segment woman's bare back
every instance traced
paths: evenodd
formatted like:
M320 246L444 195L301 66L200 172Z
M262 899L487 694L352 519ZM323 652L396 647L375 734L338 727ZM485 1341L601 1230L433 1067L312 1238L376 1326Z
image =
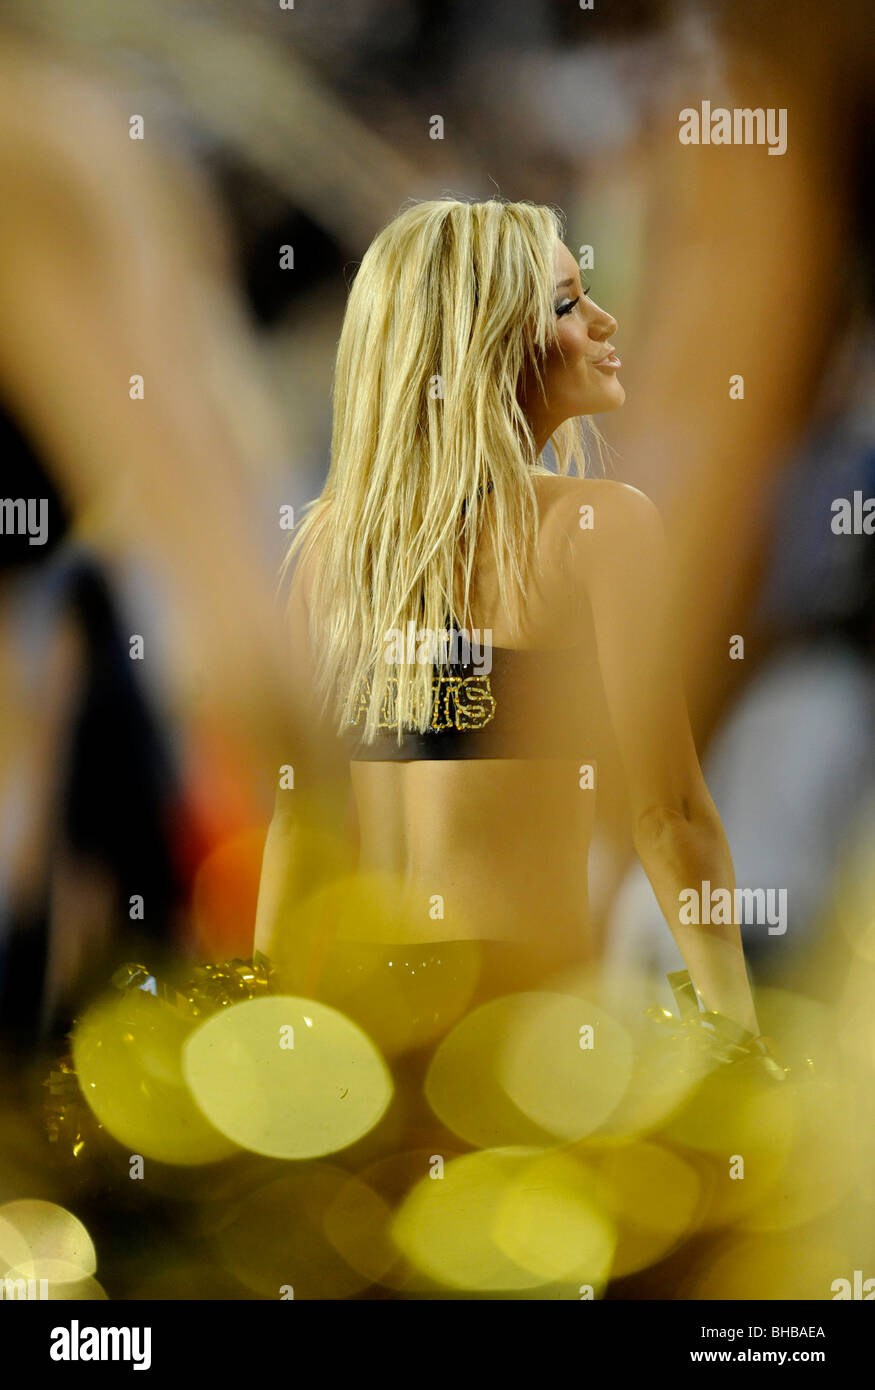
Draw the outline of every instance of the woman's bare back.
M596 762L592 747L578 758L427 760L404 762L352 762L351 774L359 828L359 872L393 876L402 892L399 915L405 941L501 939L571 947L577 956L591 953L587 897L587 860L594 815L594 788L580 770L583 761ZM581 481L536 475L542 573L529 564L527 601L517 634L501 601L492 548L484 541L473 572L470 627L492 648L556 652L550 663L550 681L578 683L597 670L592 634L580 612L561 565L562 546L568 544L559 514L567 515L570 490L578 497ZM526 718L537 721L541 712L535 698Z

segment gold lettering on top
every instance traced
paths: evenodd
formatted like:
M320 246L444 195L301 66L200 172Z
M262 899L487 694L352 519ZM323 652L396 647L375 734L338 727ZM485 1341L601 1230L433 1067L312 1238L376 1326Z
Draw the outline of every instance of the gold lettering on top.
M430 730L437 732L453 729L460 731L470 731L485 727L494 717L498 702L492 693L489 675L462 677L440 675L433 678L433 704ZM397 677L390 677L380 711L379 728L397 729L398 721L396 709ZM355 727L366 717L371 694L370 683L365 681L360 690L353 717L348 720L348 727Z

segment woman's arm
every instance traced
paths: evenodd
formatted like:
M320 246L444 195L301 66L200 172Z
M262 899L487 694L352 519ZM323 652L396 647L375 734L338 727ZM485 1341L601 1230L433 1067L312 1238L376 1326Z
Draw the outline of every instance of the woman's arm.
M306 948L296 913L305 900L324 883L355 868L357 828L356 810L346 752L320 711L311 680L312 660L309 637L308 600L312 562L309 558L298 562L289 596L289 656L294 708L291 712L294 731L290 745L282 750L277 767L277 787L274 811L265 842L256 913L254 947L278 962L298 957Z
M681 683L677 641L672 622L668 560L662 524L655 506L640 491L619 483L583 482L576 507L585 501L594 507L594 528L573 531L573 575L591 609L604 687L626 777L632 815L635 847L670 929L706 1009L722 1013L757 1034L759 1027L747 975L739 927L736 923L700 925L681 921L682 894L694 892L701 907L702 892L727 889L734 905L735 880L729 845L703 777L692 735Z
M263 855L255 922L254 949L274 958L282 938L283 924L289 921L295 904L305 895L306 877L303 850L303 838L291 808L281 809L281 796L290 796L294 793L278 791L274 814L268 829Z
M305 945L298 909L320 886L355 869L357 842L356 806L348 778L345 786L341 780L321 784L321 792L279 789L264 848L255 920L254 948L278 962L298 958Z

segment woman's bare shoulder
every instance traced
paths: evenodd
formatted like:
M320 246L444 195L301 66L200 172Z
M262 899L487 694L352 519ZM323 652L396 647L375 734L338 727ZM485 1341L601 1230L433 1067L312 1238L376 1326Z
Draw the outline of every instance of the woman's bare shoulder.
M662 530L659 512L652 500L638 488L618 480L553 476L539 481L538 491L541 511L541 523L547 544L566 545L569 539L574 541L574 552L599 551L602 542L623 548L637 546L649 535ZM594 542L592 546L582 547L575 543L583 537Z
M570 475L538 474L535 482L540 501L545 508L565 507L576 502L582 504L603 505L613 510L634 508L643 504L654 505L647 495L633 485L614 479L582 477Z

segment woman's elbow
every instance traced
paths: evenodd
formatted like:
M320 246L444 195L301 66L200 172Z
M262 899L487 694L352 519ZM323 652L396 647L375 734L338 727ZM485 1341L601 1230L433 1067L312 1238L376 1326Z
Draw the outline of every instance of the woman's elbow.
M679 798L677 802L654 804L636 816L633 834L634 846L642 859L656 855L671 854L679 841L694 839L700 844L706 839L712 839L717 844L725 844L725 832L713 803L708 795L701 797Z

